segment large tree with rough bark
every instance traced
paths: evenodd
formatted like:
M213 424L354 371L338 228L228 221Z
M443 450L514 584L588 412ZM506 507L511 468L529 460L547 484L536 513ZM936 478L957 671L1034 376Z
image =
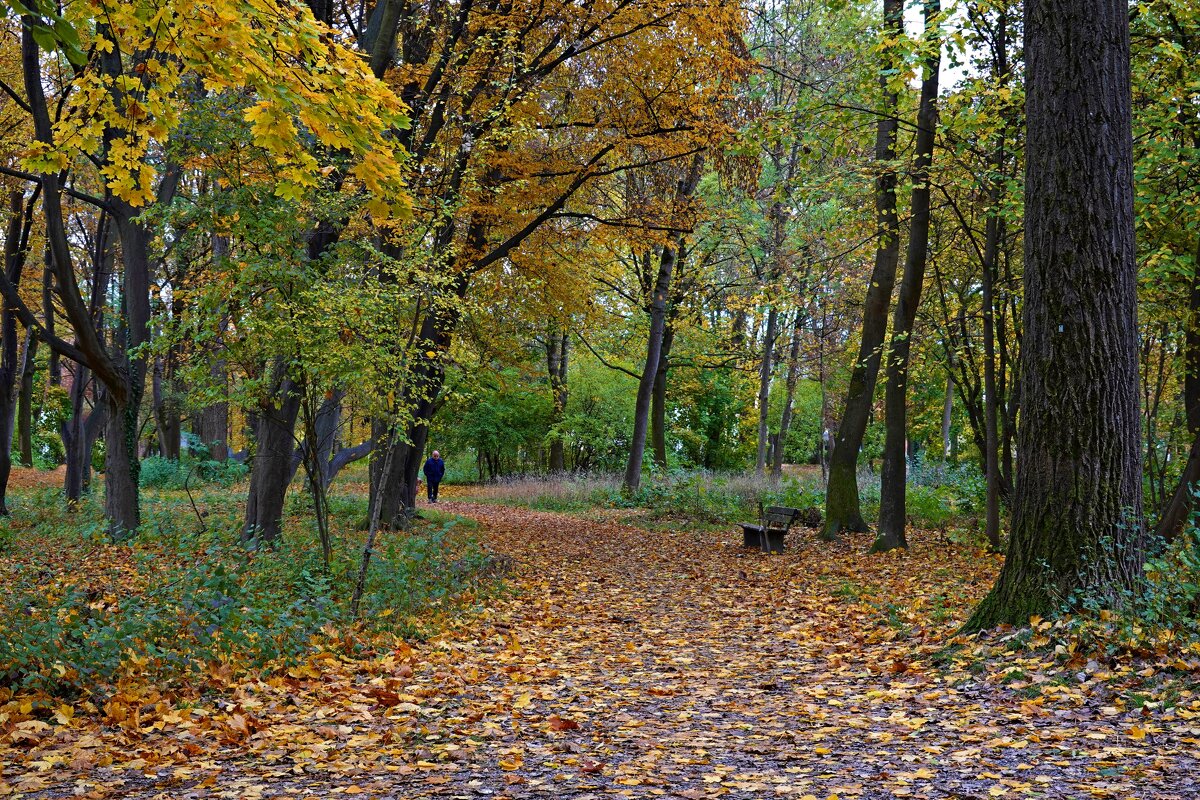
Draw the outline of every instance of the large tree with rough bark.
M973 631L1004 623L1019 624L1086 596L1114 602L1139 584L1144 551L1138 388L1138 358L1128 4L1114 0L1031 0L1025 6L1025 45L1027 65L1027 132L1024 338L1022 348L1023 411L1018 434L1019 463L1013 500L1012 530L1005 565L995 586L964 627Z

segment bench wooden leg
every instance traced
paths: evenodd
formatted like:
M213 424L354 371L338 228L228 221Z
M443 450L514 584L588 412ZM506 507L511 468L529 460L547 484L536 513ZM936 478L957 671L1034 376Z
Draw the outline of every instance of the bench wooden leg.
M762 548L763 552L772 553L782 553L785 549L784 542L787 531L771 530L766 530L762 537Z
M762 533L763 529L759 526L753 525L743 524L744 542L743 547L748 548L761 549L763 546L763 537Z

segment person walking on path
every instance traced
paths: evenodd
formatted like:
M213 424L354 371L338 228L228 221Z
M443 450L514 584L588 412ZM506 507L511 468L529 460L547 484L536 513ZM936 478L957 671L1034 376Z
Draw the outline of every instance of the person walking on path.
M445 463L436 449L429 458L424 462L423 471L426 483L428 499L430 503L437 503L438 488L445 472Z

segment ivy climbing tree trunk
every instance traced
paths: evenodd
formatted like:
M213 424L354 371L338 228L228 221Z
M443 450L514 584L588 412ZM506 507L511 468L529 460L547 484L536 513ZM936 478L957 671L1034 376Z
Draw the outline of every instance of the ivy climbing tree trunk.
M925 280L930 228L930 175L938 116L937 101L941 38L939 32L940 0L924 0L925 42L928 54L924 61L921 93L918 113L909 237L905 266L894 315L891 346L887 354L885 397L885 442L881 475L881 496L877 538L872 548L872 552L883 552L897 548L906 548L907 414L907 382L913 330Z
M1020 457L1012 502L1012 529L1005 563L995 586L964 627L970 632L1004 623L1023 624L1033 615L1050 614L1084 594L1114 603L1140 582L1146 539L1143 529L1137 347L1136 271L1134 240L1129 8L1122 0L1029 0L1025 7L1027 130L1024 332L1021 373L1022 409L1017 448Z
M826 495L826 521L819 538L828 541L836 540L842 531L867 531L867 526L862 517L857 481L858 457L867 426L887 325L887 315L899 260L899 221L896 209L896 173L893 164L896 154L898 92L893 86L894 75L899 66L898 44L903 34L903 0L884 0L884 37L893 44L883 47L880 83L883 100L877 130L875 154L879 172L876 180L877 246L875 262L865 298L859 352L852 371L843 415L837 430L830 459Z

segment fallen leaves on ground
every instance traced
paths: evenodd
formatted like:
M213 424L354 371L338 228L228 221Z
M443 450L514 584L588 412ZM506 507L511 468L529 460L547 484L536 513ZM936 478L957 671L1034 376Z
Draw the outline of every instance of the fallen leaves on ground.
M954 639L954 629L992 582L999 559L931 533L914 532L909 553L867 557L860 542L819 546L810 531L792 535L788 553L775 557L741 550L734 532L653 531L559 514L450 502L443 509L477 519L486 544L516 562L511 595L432 641L361 662L328 651L288 670L246 682L214 667L204 694L185 701L147 686L119 685L102 704L0 695L0 795L39 797L489 797L854 798L1189 798L1196 795L1200 763L1200 660L1187 653L1109 663L1016 644L1012 631L983 639Z

